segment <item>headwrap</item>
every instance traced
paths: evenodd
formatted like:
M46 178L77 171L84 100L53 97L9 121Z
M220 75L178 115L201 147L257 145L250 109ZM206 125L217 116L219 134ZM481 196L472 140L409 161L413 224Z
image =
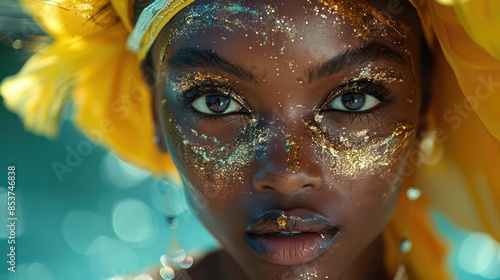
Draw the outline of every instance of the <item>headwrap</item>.
M73 101L74 122L86 135L98 143L113 150L123 158L157 174L171 173L174 168L169 155L159 152L153 140L154 129L150 91L144 80L141 63L147 51L162 28L177 12L193 1L183 0L154 1L158 4L163 4L160 11L150 10L153 17L143 17L140 41L135 40L135 53L127 48L127 41L133 28L133 0L80 0L44 1L22 0L23 6L55 40L53 44L33 56L16 76L5 79L0 89L6 107L22 116L26 128L38 134L52 137L56 135L64 107L69 101ZM167 15L157 16L154 12L158 13L164 11L170 11Z
M416 174L414 181L405 183L417 185L422 189L423 198L410 202L405 196L401 198L394 217L384 233L386 241L386 262L389 269L395 271L399 258L399 239L404 236L410 239L414 245L405 260L410 279L441 279L452 278L445 260L451 248L436 222L437 213L441 213L463 230L485 232L500 241L500 177L497 170L500 165L500 111L496 108L500 103L500 37L490 34L500 29L500 2L492 0L473 1L453 0L412 0L420 17L427 41L436 58L436 70L434 75L429 112L429 130L438 132L434 145ZM158 0L144 10L136 25L133 21L133 0L80 0L38 1L22 0L25 7L55 40L52 45L32 57L18 74L5 80L0 88L6 107L22 116L27 129L42 135L55 136L65 103L71 100L74 105L74 121L86 135L117 153L123 158L155 173L164 173L174 170L168 155L160 152L152 141L154 133L150 91L143 79L141 63L158 34L176 13L194 1Z

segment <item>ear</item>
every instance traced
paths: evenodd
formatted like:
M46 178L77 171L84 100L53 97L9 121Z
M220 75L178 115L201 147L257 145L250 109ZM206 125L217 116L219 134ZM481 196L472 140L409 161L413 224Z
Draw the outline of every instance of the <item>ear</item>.
M152 108L155 134L155 139L157 136L157 141L155 141L158 149L163 153L167 153L168 151L166 144L166 135L162 124L163 124L161 116L163 113L163 104L162 95L153 93L152 104L151 103Z
M152 116L154 123L154 128L155 138L151 140L154 141L160 151L164 153L168 152L166 144L165 132L163 128L163 123L162 119L164 103L163 98L163 92L159 89L161 88L157 82L156 75L157 70L153 66L151 57L148 55L145 59L142 66L143 74L146 84L150 90L152 95L151 102Z
M432 116L429 112L429 109L432 98L431 91L432 93L432 83L434 75L435 63L434 56L423 40L424 40L422 36L422 44L420 52L421 64L420 72L421 86L421 104L419 120L418 127L418 132L417 139L419 142L422 141L425 136L427 131L433 127Z

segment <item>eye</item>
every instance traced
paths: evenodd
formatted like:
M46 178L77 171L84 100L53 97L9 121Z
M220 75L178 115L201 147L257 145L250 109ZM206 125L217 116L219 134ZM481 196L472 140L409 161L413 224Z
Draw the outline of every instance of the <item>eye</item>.
M202 113L207 114L219 114L219 115L232 113L237 112L242 110L242 106L238 102L234 100L230 97L222 95L205 95L198 98L192 103L192 107L196 110Z
M355 92L349 92L345 93L331 101L329 108L342 111L347 111L360 112L369 110L377 106L381 101L374 97L368 94Z
M358 114L369 113L366 111L373 111L372 109L379 107L379 105L386 105L396 101L397 96L384 86L371 80L355 80L342 85L333 90L327 98L322 109L326 111L332 110L333 111L342 111L347 113Z

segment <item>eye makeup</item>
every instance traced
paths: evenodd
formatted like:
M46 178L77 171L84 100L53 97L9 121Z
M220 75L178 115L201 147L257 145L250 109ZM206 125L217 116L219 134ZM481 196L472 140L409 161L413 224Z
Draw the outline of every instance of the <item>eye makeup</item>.
M341 84L331 91L329 95L321 102L316 116L322 118L325 112L330 111L335 111L339 117L348 117L352 122L357 119L362 120L362 116L368 119L373 115L380 118L386 112L381 109L397 101L398 97L398 91L393 84L400 84L404 82L404 73L399 69L384 65L377 66L370 62L367 66L352 71L349 75L341 79ZM355 94L365 96L373 100L373 97L380 102L373 107L359 110L340 110L332 108L332 102L342 97L346 94Z
M378 40L382 39L395 45L401 52L407 56L413 79L416 80L416 76L410 51L405 41L412 36L411 30L409 26L403 22L385 14L376 7L369 4L364 1L328 0L317 0L318 3L323 5L323 7L315 7L316 14L325 18L334 17L334 26L338 27L347 24L346 20L350 22L353 37L362 39L363 41ZM412 94L416 94L413 90Z
M218 118L229 115L227 114L204 114L193 108L191 104L199 98L205 95L218 95L225 96L231 100L230 102L236 102L243 108L238 113L250 114L252 111L250 107L244 99L233 90L229 79L216 74L209 74L198 71L188 73L184 74L179 77L172 79L167 83L176 96L177 100L180 104L189 108L195 116L202 117L206 119L216 120Z
M358 76L353 80L360 80L364 79L387 83L400 83L404 82L405 77L404 73L400 70L392 67L383 65L379 66L369 63L368 65L358 70L355 72L359 72Z

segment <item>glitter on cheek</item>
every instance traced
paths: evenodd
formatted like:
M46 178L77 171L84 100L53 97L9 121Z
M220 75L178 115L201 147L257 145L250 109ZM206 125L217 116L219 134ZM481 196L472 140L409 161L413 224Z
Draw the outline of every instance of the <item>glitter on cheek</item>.
M181 164L186 166L185 172L192 172L198 182L202 182L202 187L211 191L214 189L225 198L229 196L234 191L234 187L240 186L245 183L248 169L259 156L265 153L266 143L271 137L272 133L267 129L258 127L256 119L250 120L240 132L235 137L234 141L223 141L190 128L183 129L177 120L171 114L168 120L170 128L168 132L175 152L178 156Z
M334 133L339 136L332 137L325 128L316 123L306 123L307 128L311 135L312 141L321 151L323 158L329 162L331 172L334 177L339 176L345 178L365 179L371 176L380 176L380 178L385 178L401 158L415 133L415 127L413 124L398 122L395 126L394 130L387 136L376 129L368 129L355 132L349 132L344 129L339 133Z

